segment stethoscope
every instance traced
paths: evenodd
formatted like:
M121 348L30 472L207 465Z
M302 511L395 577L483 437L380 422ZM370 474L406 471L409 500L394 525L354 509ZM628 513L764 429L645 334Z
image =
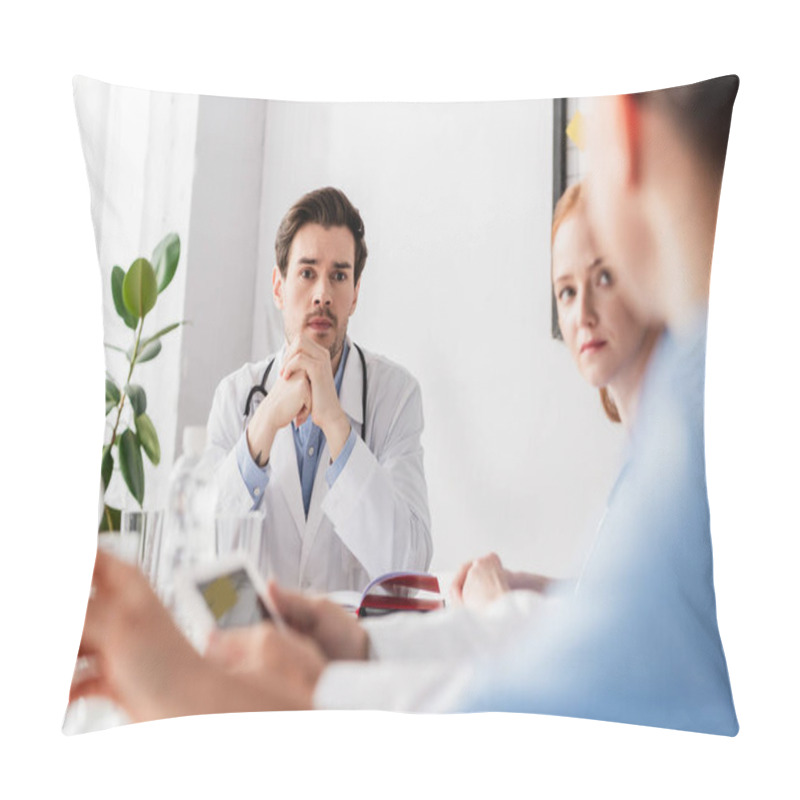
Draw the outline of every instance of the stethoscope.
M259 383L252 386L247 397L244 410L244 426L246 427L248 421L258 404L266 398L267 394L266 384L271 370L275 362L274 357L267 366ZM366 443L367 415L366 417L367 397L367 371L365 358L362 350L357 344L352 343L358 353L361 361L363 378L362 387L362 424L361 437Z

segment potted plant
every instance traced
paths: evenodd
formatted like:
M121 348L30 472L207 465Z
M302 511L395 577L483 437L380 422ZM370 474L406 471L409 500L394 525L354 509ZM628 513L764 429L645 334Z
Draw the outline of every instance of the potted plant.
M111 273L111 289L115 310L123 322L132 331L132 344L127 348L105 342L106 347L124 354L129 364L125 381L118 381L107 371L105 387L106 415L109 420L110 435L102 450L101 473L104 501L100 532L120 530L121 510L107 505L105 498L114 470L118 468L129 492L141 508L145 497L144 455L156 466L161 456L159 440L154 423L147 413L147 397L143 387L133 382L135 367L157 357L162 349L161 339L180 326L182 322L173 323L150 335L144 335L145 319L155 306L159 296L169 285L176 272L180 255L180 241L177 233L168 233L156 246L149 261L142 257L135 259L126 271L115 265Z

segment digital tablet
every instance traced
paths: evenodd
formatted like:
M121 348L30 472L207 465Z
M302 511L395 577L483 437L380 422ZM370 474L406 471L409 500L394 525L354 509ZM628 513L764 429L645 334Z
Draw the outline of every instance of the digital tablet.
M228 629L253 625L266 621L271 621L279 626L284 625L279 615L267 598L265 586L249 558L243 553L234 553L210 563L187 568L176 577L176 599L182 612L189 617L203 635L207 636L213 628Z

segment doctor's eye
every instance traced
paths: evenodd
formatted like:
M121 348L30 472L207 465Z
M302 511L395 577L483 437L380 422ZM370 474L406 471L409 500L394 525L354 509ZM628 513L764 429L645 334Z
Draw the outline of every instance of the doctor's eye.
M603 269L599 274L598 280L598 284L602 286L609 286L613 284L613 279L611 274L609 270Z
M299 276L303 279L309 279L313 278L314 274L312 269L309 268L305 268L300 271Z
M333 273L333 280L336 282L344 282L348 279L348 274L343 271L337 271Z

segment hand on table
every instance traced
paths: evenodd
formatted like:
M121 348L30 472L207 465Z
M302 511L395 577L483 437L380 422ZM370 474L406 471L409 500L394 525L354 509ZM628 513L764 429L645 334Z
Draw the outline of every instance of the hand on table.
M453 604L477 608L485 607L503 594L510 591L525 590L544 594L556 583L562 580L523 571L513 572L503 567L500 559L494 552L466 563L460 567L450 586L450 599Z
M471 561L467 562L460 567L453 580L450 587L450 599L453 604L476 608L485 607L506 592L510 591L509 578L510 573L503 567L499 557L494 552Z

